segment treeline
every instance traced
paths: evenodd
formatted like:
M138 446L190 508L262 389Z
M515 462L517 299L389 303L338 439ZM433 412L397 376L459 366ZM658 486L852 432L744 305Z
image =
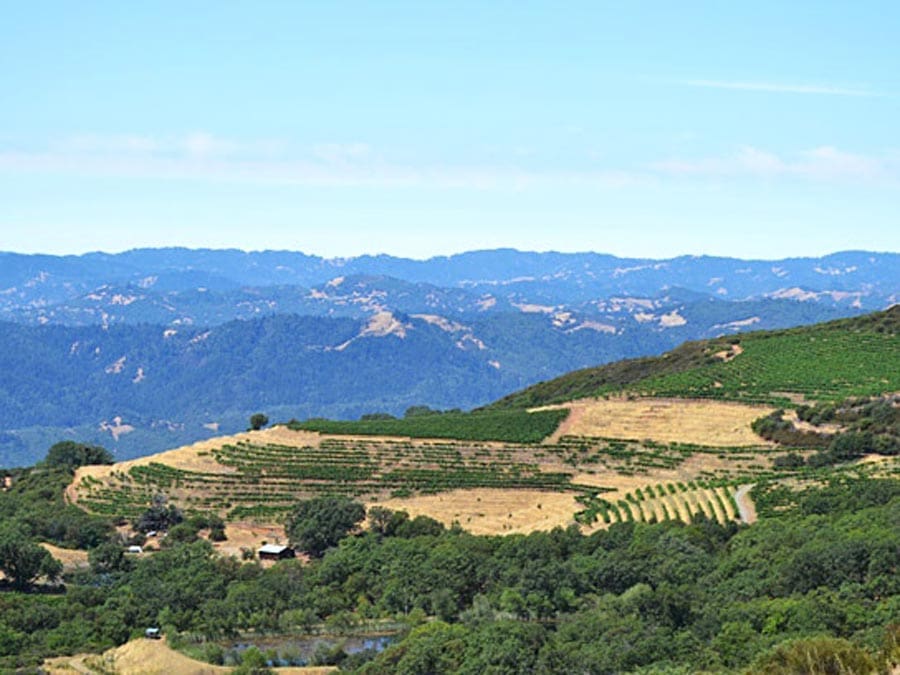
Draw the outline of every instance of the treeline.
M866 665L859 672L878 671L899 660L897 620L900 615L900 481L893 479L842 480L797 492L759 487L762 519L752 527L724 526L699 516L692 524L619 524L585 537L576 527L507 537L475 536L422 517L411 519L375 508L367 514L371 526L355 535L351 527L363 510L337 501L318 509L298 508L288 526L297 543L318 547L312 562L283 561L270 568L217 556L208 542L189 537L140 560L113 554L108 545L94 550L90 568L70 574L56 593L0 592L0 668L27 667L48 655L105 649L140 634L146 626L157 625L215 661L223 657L221 640L250 630L259 635L274 633L347 632L388 619L411 627L384 653L366 652L349 657L336 650L328 659L346 669L369 673L478 672L694 672L699 670L777 672L773 664L810 654ZM31 503L11 516L25 523L42 498L29 490ZM324 528L308 526L316 519L337 524L327 542L316 537Z

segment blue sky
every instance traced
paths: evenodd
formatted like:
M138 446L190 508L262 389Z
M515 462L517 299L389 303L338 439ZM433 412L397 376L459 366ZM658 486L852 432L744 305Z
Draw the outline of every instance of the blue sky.
M821 254L845 248L900 251L900 2L593 2L233 2L48 2L6 3L0 34L0 250L63 253L168 245L294 249L333 257L382 252L418 257L503 245L532 250L593 251L662 258L684 253L770 258Z

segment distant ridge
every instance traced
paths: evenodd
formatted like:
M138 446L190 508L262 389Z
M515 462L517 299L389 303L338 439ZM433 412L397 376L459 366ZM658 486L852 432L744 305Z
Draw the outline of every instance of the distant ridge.
M11 299L55 301L70 299L103 284L143 283L169 290L185 290L204 286L211 290L283 285L316 286L339 276L358 275L384 276L447 287L486 288L501 286L534 293L536 284L550 287L537 294L583 300L618 293L643 295L676 286L733 300L752 298L798 289L814 292L858 293L861 306L879 310L896 301L900 292L900 254L848 250L819 257L797 257L766 261L707 256L682 256L670 259L623 258L601 253L523 252L511 249L484 250L418 260L382 255L329 259L297 252L166 248L162 249L137 249L118 254L90 253L78 256L59 256L0 253L0 308Z

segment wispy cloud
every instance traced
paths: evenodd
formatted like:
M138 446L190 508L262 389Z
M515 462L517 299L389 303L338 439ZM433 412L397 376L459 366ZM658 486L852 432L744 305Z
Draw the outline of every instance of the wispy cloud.
M822 146L800 152L788 157L751 146L743 146L731 155L686 160L672 159L651 163L650 169L659 173L673 176L722 178L746 176L754 176L763 178L794 177L816 180L836 181L841 180L884 182L896 183L900 178L900 162L892 155L864 155L843 151L831 146Z
M56 153L90 156L136 157L141 156L211 158L236 157L271 157L283 154L287 148L287 143L277 139L241 140L221 137L205 131L195 131L184 135L154 136L139 134L81 134L68 137L50 143L46 150Z
M681 84L693 87L775 93L794 94L868 97L881 96L881 93L864 88L813 84L780 83L774 82L693 79L678 81Z
M418 188L522 191L573 186L612 190L660 184L673 179L711 180L788 178L822 182L861 182L900 185L900 156L896 154L862 155L825 145L790 154L780 154L761 148L745 145L726 155L699 157L673 157L639 165L621 165L597 155L591 165L544 167L511 149L505 161L461 164L436 161L415 163L391 161L366 142L330 142L301 147L282 140L229 139L202 131L178 137L156 137L144 135L85 135L62 139L29 149L0 145L0 169L20 173L51 173L80 176L107 176L316 187Z
M387 160L366 143L357 141L320 143L306 148L292 146L285 141L261 141L229 139L197 131L186 136L159 138L142 135L84 135L68 138L29 150L0 150L0 169L23 172L175 179L321 187L348 187L524 190L535 186L583 184L599 188L621 188L652 177L618 169L574 170L559 169L545 170L524 168L516 163L517 154L506 164L450 164L437 162L414 165Z

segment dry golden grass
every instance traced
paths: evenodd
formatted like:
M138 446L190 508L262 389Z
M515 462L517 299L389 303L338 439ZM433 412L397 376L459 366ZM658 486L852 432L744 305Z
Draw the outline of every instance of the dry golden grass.
M667 495L666 499L671 514L684 522L691 522L691 514L686 502L684 499L678 499L671 495Z
M574 523L574 514L583 508L570 493L553 493L528 490L476 489L455 491L440 494L381 500L375 503L396 510L407 510L411 516L428 515L447 525L457 522L465 529L477 534L525 533L559 526L566 527ZM651 485L692 481L714 472L724 471L735 465L732 460L708 454L696 454L674 469L654 469L639 475L624 475L611 471L578 474L572 478L574 483L606 488L599 497L614 504L639 488L644 489ZM671 517L689 522L693 514L700 513L723 522L734 520L736 515L726 488L714 488L653 498L630 505L636 518L642 520L662 520L666 517L665 504ZM583 529L590 531L606 527L601 521ZM725 506L724 513L714 497L719 493ZM753 461L770 461L765 455L755 455ZM701 494L709 499L698 499Z
M727 519L726 515L715 496L715 492L711 489L705 489L701 492L706 498L706 502L709 504L713 511L715 519L724 523Z
M44 662L43 670L51 675L70 675L74 673L100 674L119 673L125 675L209 675L232 672L232 668L207 664L190 658L170 648L164 640L152 640L143 638L130 641L101 655L86 654L48 659ZM286 667L273 669L278 673L286 675L321 675L337 671L335 667L311 667L307 668Z
M455 521L474 534L497 534L526 533L538 530L548 530L558 526L566 527L574 522L573 514L582 508L576 501L572 493L556 493L533 490L509 490L480 488L447 492L434 495L426 495L382 500L377 504L393 510L405 510L412 516L427 515L449 526Z
M41 546L45 549L57 560L62 563L65 570L68 571L88 566L88 555L87 551L81 550L66 549L47 543L41 543Z
M554 406L549 406L542 409L571 409L570 415L547 441L554 442L564 435L585 436L656 441L663 443L677 442L720 447L757 446L769 444L750 429L751 421L775 411L770 407L726 402L682 399L641 399L631 400L612 398L608 399L584 399Z
M240 559L242 555L242 549L247 548L256 550L265 543L287 543L287 536L283 525L267 524L245 521L227 522L225 530L227 540L220 542L213 542L213 546L222 556L234 556Z

